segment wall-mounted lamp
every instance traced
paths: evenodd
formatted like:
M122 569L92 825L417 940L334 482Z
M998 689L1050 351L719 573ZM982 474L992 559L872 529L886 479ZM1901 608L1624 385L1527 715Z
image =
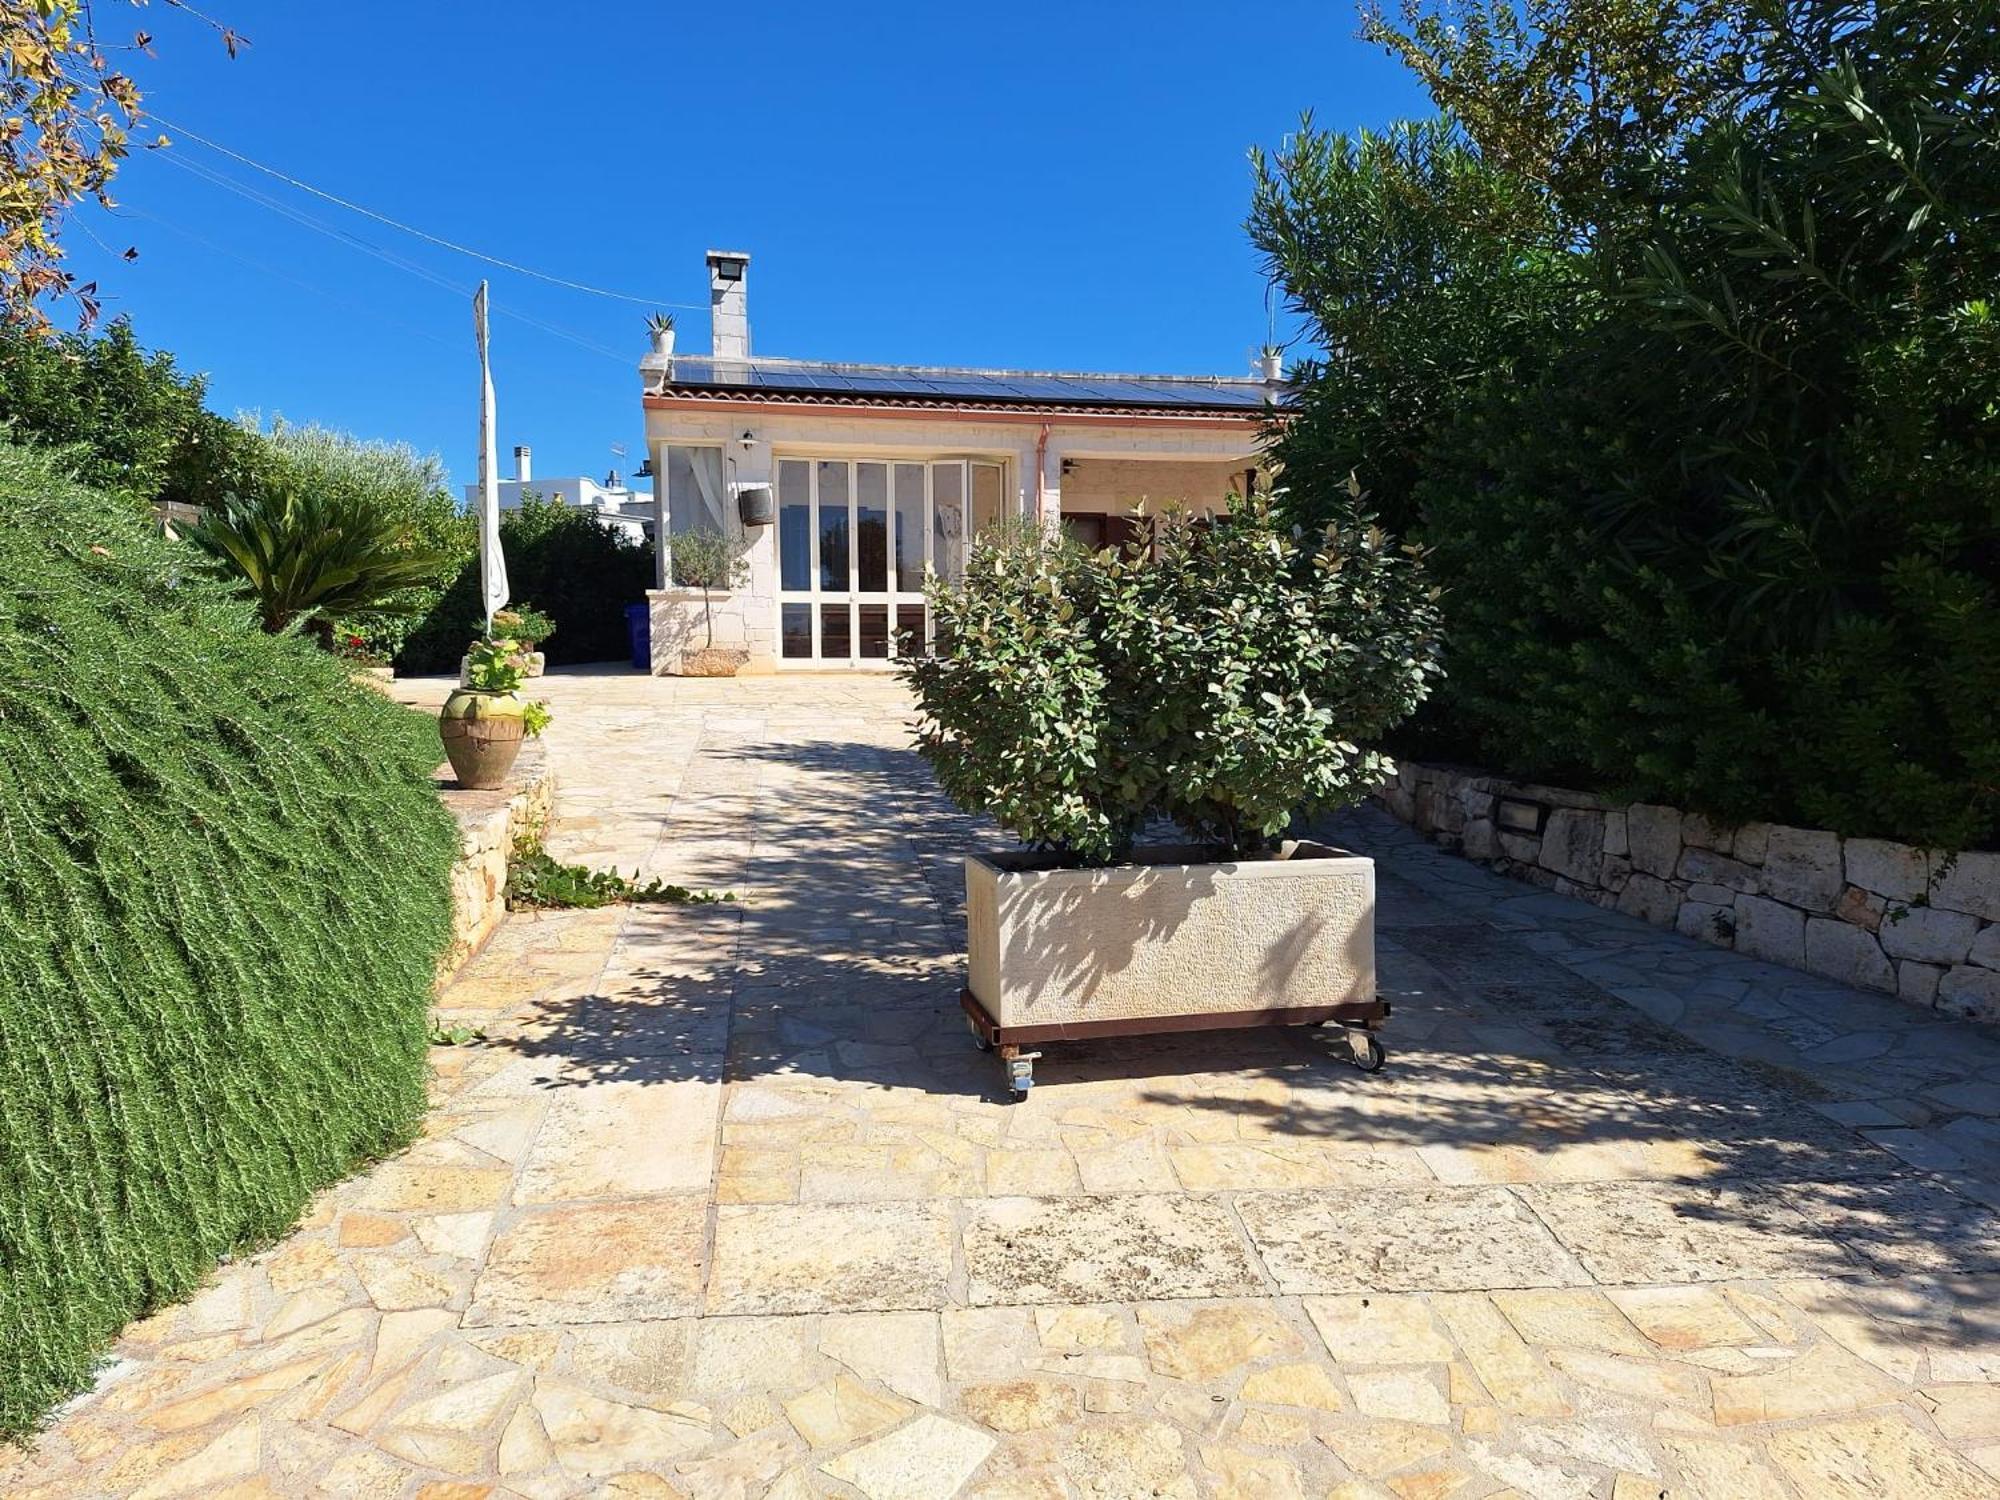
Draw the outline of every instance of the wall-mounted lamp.
M731 487L736 493L739 518L745 528L773 525L776 518L775 496L771 485L763 482L738 483L734 480L736 459L725 454L731 477ZM747 457L759 443L752 430L746 428L736 442Z

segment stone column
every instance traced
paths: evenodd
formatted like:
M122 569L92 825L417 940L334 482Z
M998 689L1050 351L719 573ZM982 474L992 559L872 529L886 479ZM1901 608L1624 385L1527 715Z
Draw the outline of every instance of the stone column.
M654 589L665 589L668 583L669 551L666 444L656 442L648 445L649 460L653 473L653 510L655 553Z
M742 620L743 642L751 657L746 672L774 671L777 658L777 595L779 583L776 524L745 530L741 523L738 496L743 487L760 484L776 489L776 464L766 432L748 423L740 426L733 424L725 450L726 525L733 534L744 536L748 544L749 579L735 596ZM746 450L741 441L744 431L750 431L753 444Z
M1039 481L1039 504L1035 507L1045 527L1052 529L1059 528L1061 521L1061 482L1063 455L1059 444L1052 437L1042 448Z

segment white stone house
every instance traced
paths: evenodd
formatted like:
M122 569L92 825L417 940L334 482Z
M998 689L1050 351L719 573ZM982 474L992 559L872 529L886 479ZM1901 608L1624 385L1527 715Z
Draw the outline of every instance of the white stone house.
M682 652L705 645L700 593L666 586L673 535L724 528L744 545L749 581L714 602L715 645L748 652L747 672L888 668L901 632L926 640L925 576L958 576L970 536L1002 516L1034 517L1098 545L1123 539L1145 507L1176 501L1217 506L1258 466L1260 436L1285 393L1276 359L1247 378L1102 375L851 364L752 356L747 308L748 255L710 251L712 353L675 356L670 339L642 362L645 437L655 480L655 533L665 539L652 606L655 672L679 671ZM769 524L744 524L761 510Z
M576 508L595 511L607 526L635 542L649 539L655 526L653 498L648 492L631 489L613 470L602 483L585 476L533 477L531 447L525 444L514 447L515 476L495 482L500 510L518 510L529 493ZM479 506L479 485L471 483L462 486L467 509L476 514Z

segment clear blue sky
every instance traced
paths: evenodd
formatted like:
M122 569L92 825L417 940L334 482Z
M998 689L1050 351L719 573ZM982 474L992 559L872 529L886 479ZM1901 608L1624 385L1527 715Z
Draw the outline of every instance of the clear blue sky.
M1243 233L1251 143L1275 144L1309 105L1323 124L1347 128L1426 111L1424 98L1397 65L1358 40L1351 0L1304 3L717 4L603 3L586 10L521 0L417 3L203 0L253 42L236 61L188 18L156 5L129 15L155 32L158 60L135 60L148 103L166 119L331 192L450 239L584 283L679 304L682 350L707 348L705 247L749 249L753 347L766 354L896 362L1207 373L1241 371L1265 332L1264 281ZM170 153L135 153L116 184L123 211L79 216L108 249L140 248L128 266L73 231L75 268L100 278L109 313L130 312L141 339L210 374L216 409L258 408L437 450L460 483L475 475L477 377L468 298L485 273L498 307L560 328L591 349L504 316L494 319L501 450L532 442L540 474L603 473L618 441L641 458L637 373L645 308L567 291L477 264L331 207L183 139ZM438 287L161 159L169 154L228 177L443 279ZM100 6L100 22L128 23L121 7Z

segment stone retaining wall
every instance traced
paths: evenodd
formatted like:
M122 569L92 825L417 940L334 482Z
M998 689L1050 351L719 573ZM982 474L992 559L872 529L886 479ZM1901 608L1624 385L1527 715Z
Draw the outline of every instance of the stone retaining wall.
M505 891L509 855L519 836L544 829L553 811L554 779L545 751L536 740L526 741L504 787L479 792L460 788L447 769L439 777L439 796L460 824L462 848L452 873L453 929L451 945L439 964L440 985L471 957L506 916Z
M1592 795L1407 761L1374 795L1397 816L1439 844L1510 875L1747 954L1882 992L1957 1016L2000 1022L2000 852L1969 852L1952 857L1886 841L1764 823L1729 826L1664 805L1619 805Z

